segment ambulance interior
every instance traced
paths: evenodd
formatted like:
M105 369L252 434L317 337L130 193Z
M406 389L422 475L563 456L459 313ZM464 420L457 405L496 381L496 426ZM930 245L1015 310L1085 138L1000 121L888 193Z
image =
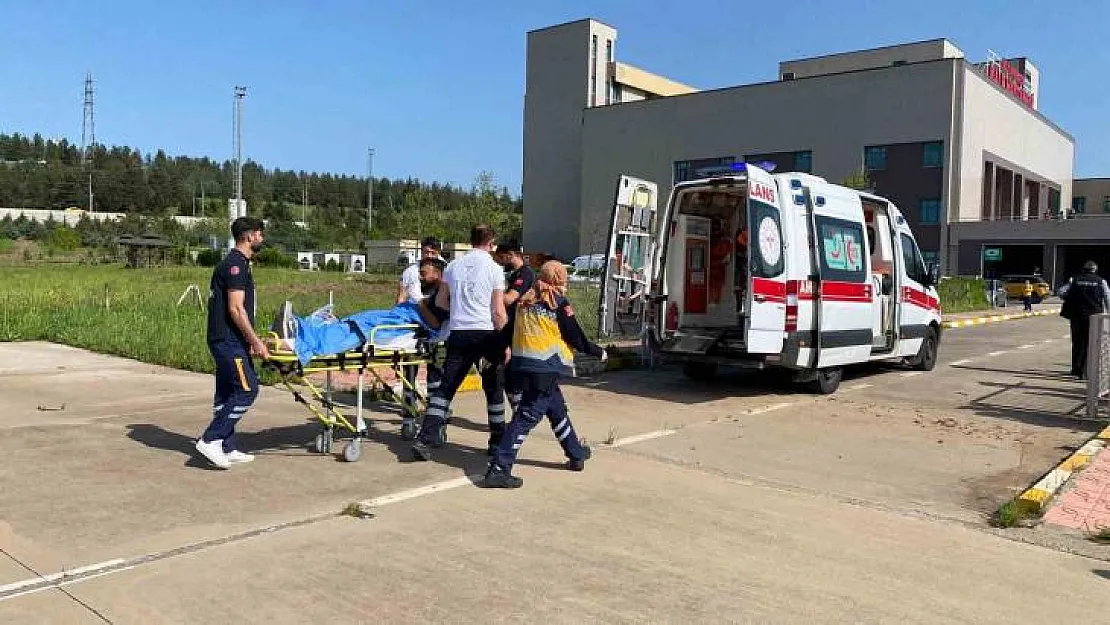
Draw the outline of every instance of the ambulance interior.
M678 327L742 328L748 279L748 219L746 188L742 183L686 190L679 198L667 265L668 290L678 307Z
M870 253L873 300L872 326L873 334L873 351L893 350L896 309L896 291L898 279L895 262L896 257L890 213L885 205L863 198L863 207L865 220L867 241Z

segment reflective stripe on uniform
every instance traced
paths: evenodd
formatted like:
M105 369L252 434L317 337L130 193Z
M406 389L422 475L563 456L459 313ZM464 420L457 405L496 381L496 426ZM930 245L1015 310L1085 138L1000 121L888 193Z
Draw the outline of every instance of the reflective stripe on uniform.
M236 357L234 360L237 370L241 386L244 391L250 392L251 388L246 377L242 358Z

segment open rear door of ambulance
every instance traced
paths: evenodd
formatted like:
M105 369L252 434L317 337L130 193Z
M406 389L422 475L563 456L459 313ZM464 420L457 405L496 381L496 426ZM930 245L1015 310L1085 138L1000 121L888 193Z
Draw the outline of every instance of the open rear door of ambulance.
M649 308L654 305L649 287L654 271L656 245L656 224L658 188L655 183L630 176L621 176L618 180L609 232L606 260L599 301L599 337L644 339L648 326L657 315Z
M748 181L747 185L749 241L747 248L749 273L746 300L747 319L746 350L749 354L778 354L782 352L786 319L786 284L785 251L779 195L775 180L769 173L750 163L746 168Z

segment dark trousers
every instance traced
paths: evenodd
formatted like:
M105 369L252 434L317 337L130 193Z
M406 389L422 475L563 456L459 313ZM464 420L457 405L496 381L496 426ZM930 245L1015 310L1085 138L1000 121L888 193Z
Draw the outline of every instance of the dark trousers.
M1024 311L1032 311L1032 296L1023 296L1022 300L1024 307Z
M419 365L404 365L401 372L409 385L403 385L402 394L402 400L405 410L404 421L414 421L418 412L415 388L417 383ZM429 396L439 388L443 377L443 370L438 361L440 348L438 346L432 348L426 367L427 374L426 379L426 389Z
M558 374L535 374L526 373L515 375L521 395L521 400L505 433L494 453L493 465L506 472L510 472L520 448L528 435L543 418L547 418L554 434L568 459L581 461L585 456L585 451L574 429L565 400L558 383Z
M505 347L499 334L493 331L475 330L459 330L451 332L447 340L447 351L438 388L429 391L429 402L417 439L426 444L440 443L440 433L445 425L450 404L469 371L484 358L493 365L482 370L482 383L487 403L487 414L490 430L490 445L497 445L505 428L505 410L503 381L501 371Z
M1081 314L1070 320L1072 347L1072 353L1071 374L1082 377L1086 377L1086 369L1088 349L1090 320L1088 316Z
M224 452L229 452L235 449L235 428L239 420L256 400L259 392L259 381L251 359L245 347L235 341L209 344L216 368L213 410L213 419L202 435L202 440L209 442L222 439Z

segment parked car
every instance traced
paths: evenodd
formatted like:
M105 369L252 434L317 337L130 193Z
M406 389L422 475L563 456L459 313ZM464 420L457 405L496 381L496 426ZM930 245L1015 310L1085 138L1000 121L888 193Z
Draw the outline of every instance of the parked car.
M1033 303L1038 303L1051 294L1051 286L1046 282L1042 276L1033 274L1015 274L1003 276L1002 281L1004 282L1006 293L1008 298L1016 300L1020 300L1023 296L1023 291L1026 280L1033 285Z

